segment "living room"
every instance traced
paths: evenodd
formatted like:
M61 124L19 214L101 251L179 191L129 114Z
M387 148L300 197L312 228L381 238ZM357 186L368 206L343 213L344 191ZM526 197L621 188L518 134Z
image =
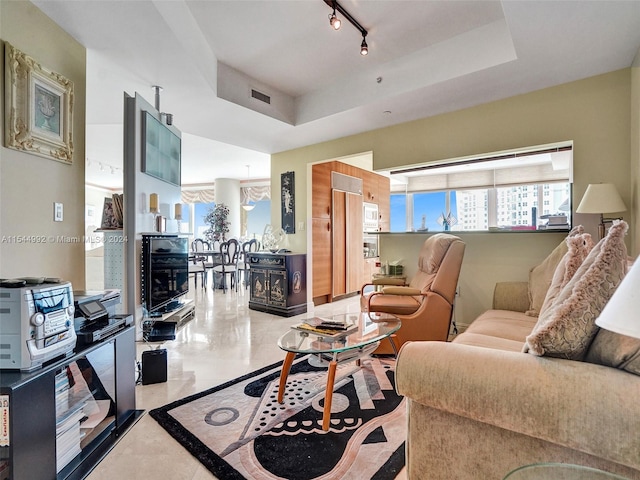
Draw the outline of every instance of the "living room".
M640 156L640 62L639 55L625 68L453 111L288 150L271 154L272 189L278 190L281 173L293 171L296 176L297 221L308 222L310 194L309 168L312 163L373 151L375 169L381 170L570 140L574 146L573 206L578 204L589 183L614 183L628 208L624 216L630 227L626 242L631 257L640 253L640 219L638 211ZM85 134L86 49L29 2L1 1L0 37L74 81L75 88L73 164L67 165L3 147L1 171L2 236L46 235L76 237L84 234ZM511 235L486 234L465 238L468 247L460 280L460 299L455 313L461 324L466 324L491 307L493 287L499 281L525 279L530 268L540 262L564 238L562 234L537 235L524 232ZM189 365L177 379L178 366L174 364L176 378L165 386L155 386L138 392L138 400L148 408L185 395L176 392L194 392L282 359L282 355L264 327L266 353L258 352L256 343L220 350L208 360L212 368L193 373ZM61 277L81 287L86 284L83 244L31 244L3 243L0 254L0 278L30 275ZM169 471L187 478L209 478L209 474L167 437L147 418L149 433L135 437L139 443L126 443L139 463L117 470L121 476L158 477ZM204 306L201 315L210 320L213 316L241 317L248 312L218 293L197 292ZM389 259L408 257L407 252L418 252L421 238L398 235L389 241L381 240L381 248ZM296 252L309 252L309 240L306 231L289 235L289 248ZM598 219L593 215L575 215L573 224L581 224L596 237ZM171 470L174 457L168 461L163 453L170 449L180 450L179 456L189 465L182 471ZM94 474L96 478L109 478L119 463L109 459ZM245 339L246 330L227 323L227 341ZM64 222L52 222L51 205L56 202L64 203ZM285 319L274 319L280 332L291 323ZM274 202L271 218L279 219L279 206ZM224 376L214 372L214 365L223 365ZM203 348L208 352L222 345L214 344ZM358 307L350 304L340 308L347 310Z

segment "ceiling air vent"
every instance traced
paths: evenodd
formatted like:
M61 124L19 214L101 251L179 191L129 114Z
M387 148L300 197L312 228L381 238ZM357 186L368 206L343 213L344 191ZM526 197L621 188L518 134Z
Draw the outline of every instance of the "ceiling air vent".
M251 97L263 102L267 104L271 104L271 97L267 95L254 89L251 89Z

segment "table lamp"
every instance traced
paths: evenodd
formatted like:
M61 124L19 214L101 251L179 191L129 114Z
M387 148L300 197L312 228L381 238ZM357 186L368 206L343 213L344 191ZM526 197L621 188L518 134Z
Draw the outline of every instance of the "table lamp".
M602 183L600 184L589 184L585 193L576 211L577 213L596 214L600 214L600 221L598 228L600 239L604 237L606 227L605 224L610 223L617 218L605 218L603 214L626 211L626 207L615 186L609 183Z
M640 338L640 318L637 313L640 308L640 261L636 260L630 271L626 275L606 305L595 323L600 327L613 332L636 338Z

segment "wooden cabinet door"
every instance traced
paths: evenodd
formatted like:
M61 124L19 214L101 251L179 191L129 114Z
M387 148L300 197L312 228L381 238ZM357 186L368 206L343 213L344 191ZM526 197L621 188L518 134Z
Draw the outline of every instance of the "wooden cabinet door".
M378 179L378 195L379 223L379 229L386 232L390 231L390 182L389 178L383 176L377 175Z
M346 264L346 292L349 293L357 292L361 289L363 281L362 270L363 248L363 197L349 192L346 196L346 249L347 253Z
M378 183L378 179L379 175L367 171L361 170L361 175L363 179L363 198L364 202L374 203L378 203L379 190Z
M333 190L332 223L332 243L333 247L332 258L333 269L332 276L332 296L337 296L346 294L347 252L346 248L347 244L347 229L346 206L346 193L343 191Z
M260 268L256 268L252 266L250 270L251 287L250 288L250 301L263 304L268 304L268 271Z
M322 297L330 297L332 293L332 240L331 223L330 219L320 219L314 218L312 221L312 255L313 285L312 294L313 298Z
M287 306L288 291L287 284L287 275L286 270L282 269L283 270L269 270L268 273L269 280L268 287L268 304L283 307Z
M331 190L331 173L334 162L328 162L312 166L312 218L322 218L331 219L331 207L332 203Z
M332 296L338 296L359 291L362 285L363 234L362 229L362 195L333 190L333 210L332 233L333 253Z

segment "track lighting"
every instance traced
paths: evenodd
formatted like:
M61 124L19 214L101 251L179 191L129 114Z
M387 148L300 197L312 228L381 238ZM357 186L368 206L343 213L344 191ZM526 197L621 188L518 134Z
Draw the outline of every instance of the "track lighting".
M363 57L364 56L368 55L368 46L366 42L366 36L363 36L363 40L362 40L360 53Z
M367 30L359 24L359 22L352 17L336 0L323 0L329 7L333 9L333 13L328 16L330 25L334 30L338 30L341 25L341 20L336 15L336 10L345 18L357 29L359 30L363 37L360 52L362 56L366 56L368 53L368 46L366 42Z
M335 1L333 3L333 13L329 15L329 22L331 26L334 30L339 30L341 26L341 20L336 16Z

